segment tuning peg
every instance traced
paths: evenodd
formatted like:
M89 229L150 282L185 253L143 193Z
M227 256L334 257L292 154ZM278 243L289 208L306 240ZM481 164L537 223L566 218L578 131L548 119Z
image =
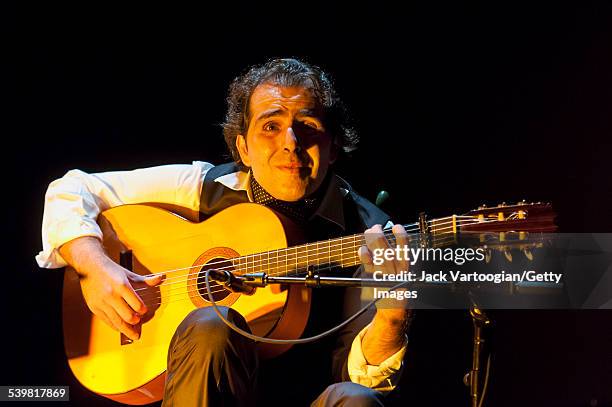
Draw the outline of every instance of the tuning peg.
M533 261L533 254L530 250L525 248L525 249L522 250L525 256L529 261Z
M512 256L511 252L507 250L504 250L503 253L506 258L509 262L512 262L513 257Z

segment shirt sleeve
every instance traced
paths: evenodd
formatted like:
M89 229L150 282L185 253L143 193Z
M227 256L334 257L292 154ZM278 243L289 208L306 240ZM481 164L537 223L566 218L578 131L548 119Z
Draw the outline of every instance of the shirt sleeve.
M63 244L78 237L91 236L102 238L102 233L96 222L98 214L107 209L121 205L150 202L172 204L199 211L202 184L206 173L213 165L205 162L195 161L191 165L185 164L168 165L125 171L119 171L89 174L79 170L72 170L50 184L45 195L45 200L42 227L42 249L36 257L37 264L43 268L59 268L68 265L59 253L58 248Z
M393 390L397 385L401 376L403 365L403 360L407 347L407 340L402 348L378 365L368 365L362 350L362 339L370 325L366 325L355 338L353 342L349 353L347 367L350 378L352 382L368 387L383 393L387 393Z

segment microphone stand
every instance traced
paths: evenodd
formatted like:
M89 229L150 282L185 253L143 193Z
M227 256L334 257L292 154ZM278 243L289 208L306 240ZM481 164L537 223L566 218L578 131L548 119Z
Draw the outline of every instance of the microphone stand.
M318 276L312 269L308 269L307 273L304 277L284 276L271 276L264 272L250 273L242 275L236 275L227 270L219 271L221 270L209 269L211 279L223 284L227 288L232 291L248 295L254 293L254 289L264 287L270 284L297 284L312 288L325 287L395 287L403 283L407 283L411 282L407 280L383 280L368 278L326 277Z
M479 407L485 394L487 379L485 376L485 384L482 390L482 394L480 394L479 375L480 377L480 364L482 345L485 341L482 337L482 332L483 328L491 323L491 321L484 312L484 311L480 309L476 303L472 299L472 305L470 308L470 314L473 324L473 339L472 368L464 377L464 384L470 388L471 407ZM487 376L489 367L487 363Z
M408 283L408 280L381 280L369 278L326 277L322 277L308 269L306 276L302 277L278 276L271 276L266 273L251 273L241 276L240 283L252 287L264 287L269 284L299 284L314 288L327 287L394 287L403 282Z

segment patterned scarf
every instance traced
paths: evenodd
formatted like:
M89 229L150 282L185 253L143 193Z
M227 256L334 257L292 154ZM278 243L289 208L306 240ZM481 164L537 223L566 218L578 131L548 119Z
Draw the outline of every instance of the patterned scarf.
M313 195L294 202L280 200L274 197L265 190L257 181L251 172L250 181L250 185L254 200L257 203L263 205L288 217L299 224L305 224L314 213L321 203L322 194L326 187L327 183L325 180L323 183Z

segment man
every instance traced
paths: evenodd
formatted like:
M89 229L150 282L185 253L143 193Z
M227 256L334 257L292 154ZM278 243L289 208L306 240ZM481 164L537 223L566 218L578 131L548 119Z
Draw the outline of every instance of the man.
M88 174L74 169L50 185L47 193L43 226L43 250L37 257L40 266L50 268L71 265L81 277L81 288L89 309L112 327L137 341L139 335L133 327L148 310L133 288L144 285L154 286L162 283L163 277L144 278L122 268L107 257L100 243L101 233L94 220L101 211L116 205L145 202L157 202L182 206L210 215L236 203L252 201L268 206L291 219L312 239L359 232L368 227L367 246L360 249L359 256L366 269L372 268L372 249L387 247L380 224L389 221L384 213L352 191L330 168L342 150L352 149L356 141L355 133L345 123L342 106L327 76L318 68L294 59L277 59L256 67L235 79L230 88L224 135L235 162L215 167L207 163L195 162L191 165L172 165L132 171ZM268 383L255 381L259 372L254 343L230 331L208 307L191 312L178 327L169 349L164 405L246 405L254 402L255 388L264 389ZM406 334L411 312L402 303L397 307L378 309L368 325L352 330L334 355L335 383L323 391L312 405L383 405L383 396L396 386L406 348ZM226 307L223 312L236 325L246 327L244 318ZM400 244L406 241L405 230L395 225L393 231ZM388 262L384 265L391 272L407 268L407 264ZM315 322L323 319L320 314L313 313Z

